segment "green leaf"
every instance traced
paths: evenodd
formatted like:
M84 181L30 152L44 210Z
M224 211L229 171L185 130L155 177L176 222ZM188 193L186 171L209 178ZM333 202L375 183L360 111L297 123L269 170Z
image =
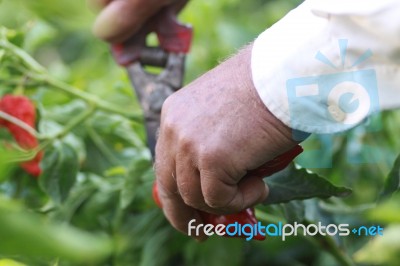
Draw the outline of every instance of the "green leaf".
M34 24L32 28L26 33L24 42L24 46L23 48L28 51L31 52L38 48L45 43L50 41L56 36L57 32L50 24L43 21L39 20L34 23Z
M91 125L96 131L96 132L102 136L111 136L115 140L117 139L133 146L143 148L145 144L141 135L143 134L143 130L142 126L139 131L139 129L134 127L134 124L128 119L124 117L117 115L112 115L104 113L97 113L92 119Z
M341 197L348 196L351 192L349 188L335 186L324 178L313 173L311 173L304 169L296 169L293 165L284 170L270 177L266 178L265 182L268 184L270 191L269 195L264 204L272 204L283 203L295 200L303 200L317 197L320 198L327 198L332 196Z
M85 145L83 141L79 136L72 132L70 132L64 136L62 140L64 144L65 143L71 146L76 152L79 159L79 162L83 162L86 158L86 152ZM52 120L46 118L42 118L39 123L39 127L41 134L45 137L50 139L59 134L64 130L64 126ZM79 114L75 114L65 120L63 123L67 124L69 119L75 115ZM58 111L52 111L56 108L54 108L48 113L57 114ZM78 128L82 131L82 126ZM68 112L68 110L65 111Z
M141 159L134 161L129 170L129 173L125 179L125 183L122 189L121 193L120 204L122 209L124 209L132 203L134 199L139 186L142 181L142 179L151 169L151 164L149 160L145 158L141 158Z
M380 195L380 199L383 199L389 197L400 190L400 155L399 155L396 160L393 167L388 176L386 180L384 189Z
M75 99L71 101L64 104L57 103L53 106L47 106L41 110L43 115L46 120L41 119L40 123L47 122L47 120L51 121L56 122L60 125L61 124L66 125L72 118L77 116L86 110L87 110L88 106L83 100L79 99ZM43 125L50 127L53 125Z
M375 208L371 209L366 212L366 217L371 221L376 222L391 223L395 223L400 224L400 194L395 194L394 196L384 201L379 203Z
M58 221L63 221L70 222L72 218L76 213L81 206L94 194L96 190L96 186L87 179L86 175L82 173L78 173L77 181L71 190L67 198L65 199L64 204L54 211L52 215L52 218Z
M122 177L105 178L92 173L79 174L79 179L83 179L88 187L89 190L86 198L82 202L77 210L77 214L72 219L73 223L88 230L110 230L113 225L116 221L120 212L118 203L119 201L120 190L122 186ZM69 196L73 196L76 191L75 187ZM67 199L64 205L68 204L69 199Z
M59 203L63 202L67 197L71 189L75 182L79 166L78 158L74 149L69 144L57 141L51 149L46 150L44 158L41 164L43 171L42 175L39 178L39 183L42 189L52 198L54 202Z
M104 236L86 233L70 226L62 225L48 222L32 212L25 210L16 202L0 198L0 254L8 256L25 256L36 259L50 259L59 258L81 263L90 263L102 260L108 256L112 251L113 245L110 239Z
M18 262L14 260L8 259L0 259L0 266L26 266L26 264L23 264Z
M369 242L361 249L354 254L354 258L356 262L361 263L365 263L377 265L396 266L400 265L400 225L394 225L384 229L383 236L374 238Z
M244 243L241 239L227 238L213 236L208 239L206 243L198 243L194 241L191 241L186 244L184 248L186 258L185 259L187 265L206 266L233 265L232 266L245 265L247 264L243 264L243 254L242 250Z
M6 178L11 171L14 166L15 168L15 161L22 157L22 152L16 151L12 151L5 149L0 143L0 181L4 181L2 180Z
M146 239L143 248L143 254L139 266L153 266L160 265L159 261L166 261L169 253L160 252L165 246L168 242L170 235L170 228L164 228L159 229ZM157 260L153 259L157 257Z
M302 201L291 201L285 204L282 204L282 206L285 218L288 223L299 222L303 221L305 217L305 209L304 202Z

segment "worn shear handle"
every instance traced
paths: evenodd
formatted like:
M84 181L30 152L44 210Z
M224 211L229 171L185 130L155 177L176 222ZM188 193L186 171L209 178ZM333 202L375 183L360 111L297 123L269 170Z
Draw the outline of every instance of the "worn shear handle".
M165 54L159 53L149 52L146 43L146 37L153 32L157 34L160 48L166 53L188 53L191 45L192 35L192 28L177 21L176 16L177 14L187 2L187 0L183 0L172 6L168 6L162 9L147 22L142 29L122 44L114 44L112 47L112 52L117 63L125 67L137 61L143 61L152 65L160 66L165 59Z
M148 20L148 22L135 34L123 43L112 45L111 49L115 60L119 65L124 66L127 70L138 99L142 107L144 116L147 136L147 143L154 159L155 151L156 136L160 124L161 108L166 98L182 87L184 70L185 56L190 48L192 37L192 28L177 21L176 14L184 7L188 0L178 0L172 5L165 7ZM146 40L148 35L153 32L157 35L159 43L158 47L148 47ZM145 66L155 66L162 67L163 71L158 74L154 74L147 72Z

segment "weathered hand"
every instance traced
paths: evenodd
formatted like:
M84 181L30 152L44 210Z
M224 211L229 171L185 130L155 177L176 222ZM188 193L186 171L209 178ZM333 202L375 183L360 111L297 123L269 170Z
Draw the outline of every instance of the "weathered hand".
M255 169L264 163L285 152L297 144L292 138L292 131L272 115L261 101L252 83L250 64L251 45L238 54L204 75L168 98L163 106L160 130L156 151L156 168L157 184L165 215L175 228L187 234L187 223L194 218L201 224L201 218L197 210L221 214L238 212L262 201L267 197L268 189L260 177L243 178L248 170Z

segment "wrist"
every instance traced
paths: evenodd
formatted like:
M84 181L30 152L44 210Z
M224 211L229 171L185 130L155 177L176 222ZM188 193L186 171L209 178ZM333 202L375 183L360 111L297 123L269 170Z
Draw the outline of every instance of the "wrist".
M277 133L273 136L279 136L279 138L293 144L293 145L306 139L310 134L308 133L297 130L291 128L285 124L277 117L272 113L262 100L254 84L252 75L251 66L251 60L253 44L250 44L242 49L239 53L235 56L232 68L235 70L234 79L235 83L238 84L238 87L243 89L248 92L253 100L252 104L258 107L258 111L257 115L263 118L265 123L269 128L265 130L270 131L272 127Z

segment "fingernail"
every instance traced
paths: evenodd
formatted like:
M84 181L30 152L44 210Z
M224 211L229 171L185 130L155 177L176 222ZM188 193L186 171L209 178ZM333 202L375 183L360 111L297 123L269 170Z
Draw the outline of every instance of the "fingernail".
M108 40L114 36L116 31L118 31L111 19L109 18L108 13L105 13L105 12L100 14L94 23L92 29L93 34L97 37L104 40Z

